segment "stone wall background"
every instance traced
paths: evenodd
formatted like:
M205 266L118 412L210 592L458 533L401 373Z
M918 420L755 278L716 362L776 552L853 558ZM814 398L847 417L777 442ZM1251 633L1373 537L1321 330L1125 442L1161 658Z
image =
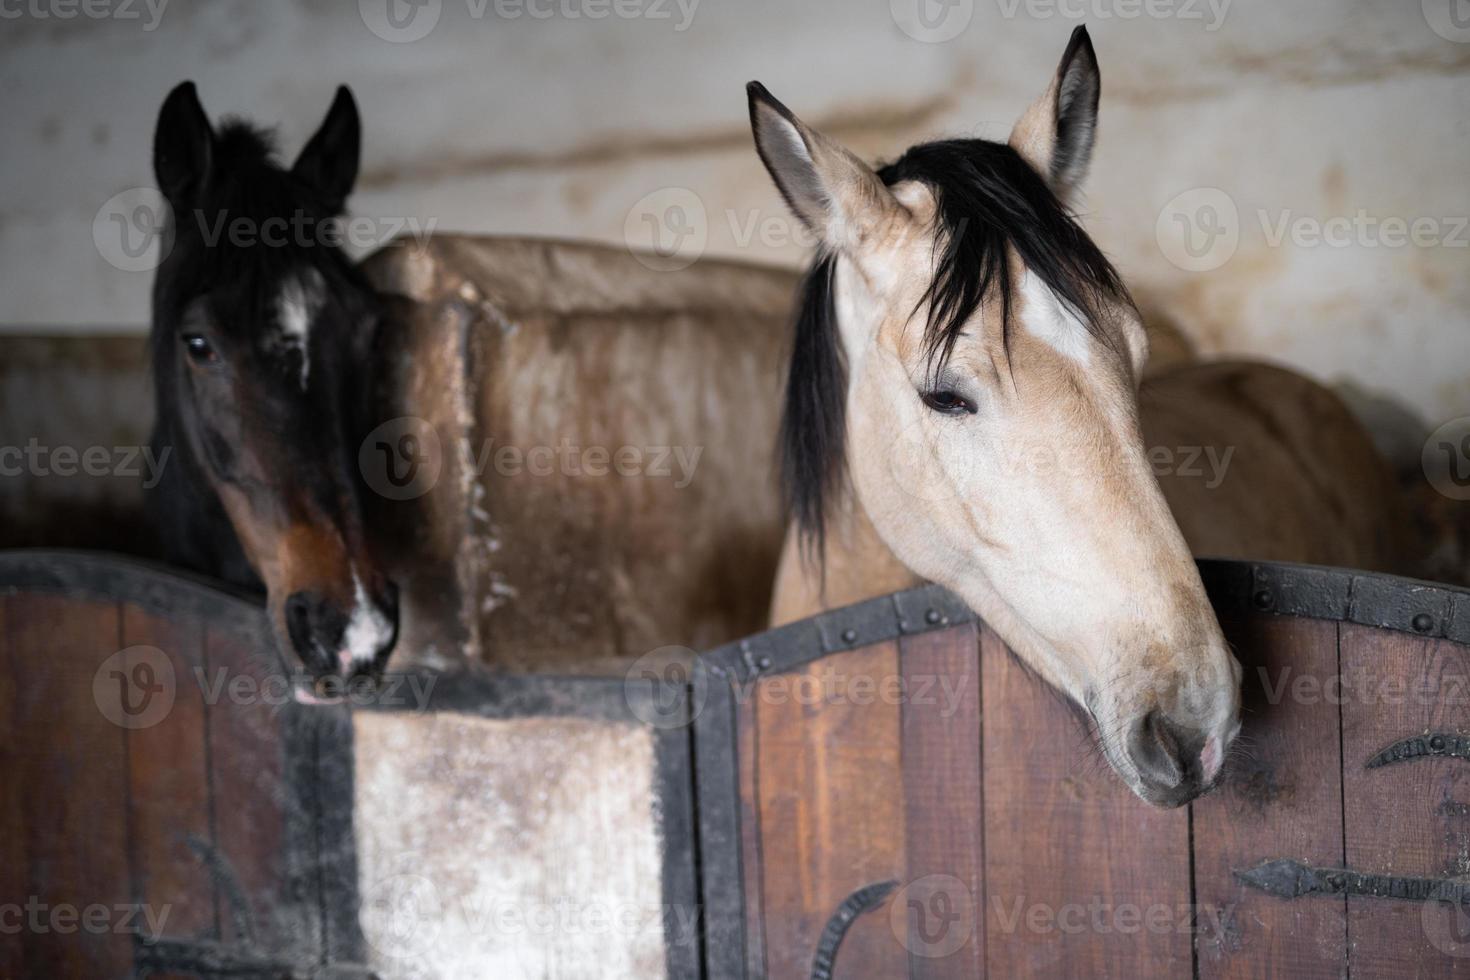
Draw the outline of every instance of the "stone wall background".
M852 0L372 0L326 3L210 0L5 0L0 5L0 161L0 331L12 333L137 333L146 330L150 259L122 247L136 244L155 112L172 84L192 77L212 117L232 112L275 124L291 157L323 116L337 83L350 83L363 110L367 143L354 213L371 217L359 250L401 228L544 235L661 246L688 260L708 254L795 265L806 251L750 147L743 84L756 77L809 121L871 158L893 156L919 138L966 133L1000 138L1047 82L1074 25L1089 24L1105 76L1101 134L1084 220L1151 308L1175 320L1205 351L1278 358L1329 381L1347 378L1405 400L1434 424L1470 411L1470 3L1460 0Z

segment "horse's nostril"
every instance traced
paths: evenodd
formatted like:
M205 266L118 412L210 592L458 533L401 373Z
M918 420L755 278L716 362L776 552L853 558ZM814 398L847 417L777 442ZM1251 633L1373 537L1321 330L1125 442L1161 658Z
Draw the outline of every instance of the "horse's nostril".
M336 605L309 591L298 591L287 598L284 604L284 615L288 636L293 648L305 666L314 673L332 670L332 654L339 647L346 624L346 616Z
M310 646L311 630L311 614L312 600L305 592L297 592L289 596L285 602L284 611L288 633L293 647L299 652L305 651Z
M1188 756L1177 731L1162 712L1155 710L1145 716L1130 737L1129 752L1142 777L1149 781L1168 786L1176 786L1183 782L1189 769Z

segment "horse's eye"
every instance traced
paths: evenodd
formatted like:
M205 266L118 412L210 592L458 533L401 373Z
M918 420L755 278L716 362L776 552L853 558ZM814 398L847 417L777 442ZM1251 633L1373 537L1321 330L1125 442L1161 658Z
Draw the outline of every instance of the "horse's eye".
M953 391L945 390L934 391L921 393L921 398L926 406L936 412L949 415L976 414L976 405Z
M196 363L212 363L218 359L215 350L207 339L201 335L195 334L189 334L182 337L189 357Z

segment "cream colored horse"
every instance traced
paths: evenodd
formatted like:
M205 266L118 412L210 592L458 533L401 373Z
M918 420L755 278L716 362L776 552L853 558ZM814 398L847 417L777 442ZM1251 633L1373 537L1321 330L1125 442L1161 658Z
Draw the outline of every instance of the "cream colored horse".
M1289 371L1245 363L1187 366L1145 379L1149 343L1137 310L1114 270L1071 217L1095 141L1100 78L1092 44L1079 27L1048 90L1018 121L1006 146L972 139L923 144L879 172L802 122L755 83L749 107L758 151L791 209L823 242L799 312L783 430L786 489L794 516L774 590L773 619L780 623L930 580L962 596L1030 666L1092 714L1108 759L1137 795L1157 805L1181 805L1211 785L1239 728L1240 668L1227 647L1196 570L1195 555L1297 561L1394 571L1402 530L1393 481L1354 419L1332 393Z

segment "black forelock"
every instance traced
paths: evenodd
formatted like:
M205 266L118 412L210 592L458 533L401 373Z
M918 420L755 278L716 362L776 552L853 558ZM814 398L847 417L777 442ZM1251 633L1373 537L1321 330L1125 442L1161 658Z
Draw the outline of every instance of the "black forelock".
M244 119L231 118L223 120L212 147L212 165L224 172L261 166L278 167L276 138L274 131L256 125Z
M1109 339L1097 326L1102 301L1112 298L1132 303L1118 273L1036 171L1011 146L977 139L954 139L918 145L877 173L888 187L911 180L926 184L936 199L934 275L919 304L927 307L924 342L931 372L942 370L964 329L987 297L994 292L1002 303L1002 343L1008 352L1012 277L1007 255L1012 249L1029 272L1038 276L1105 343ZM780 436L783 491L789 514L796 520L804 544L820 552L825 536L825 505L845 478L846 374L833 303L835 255L819 255L800 286L793 344Z

